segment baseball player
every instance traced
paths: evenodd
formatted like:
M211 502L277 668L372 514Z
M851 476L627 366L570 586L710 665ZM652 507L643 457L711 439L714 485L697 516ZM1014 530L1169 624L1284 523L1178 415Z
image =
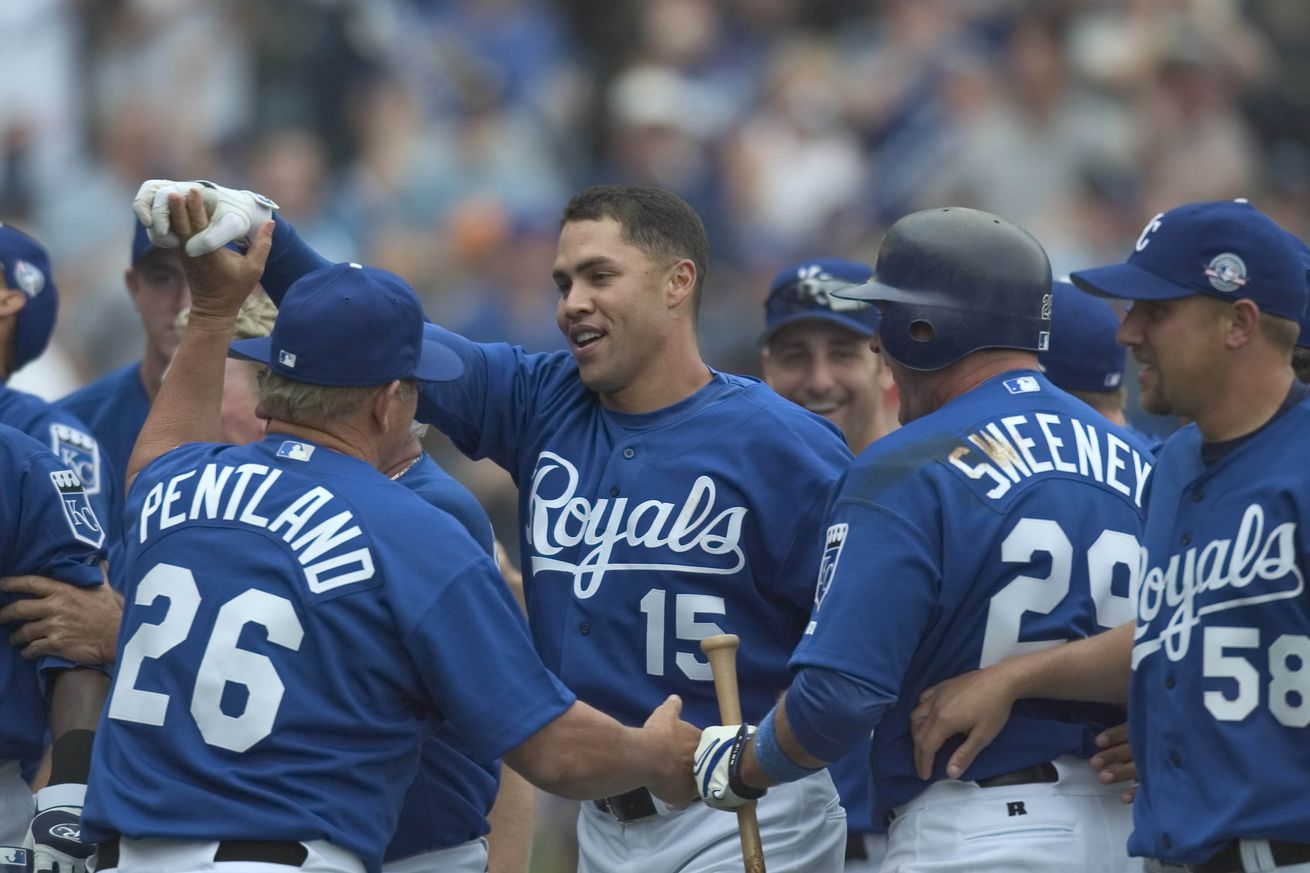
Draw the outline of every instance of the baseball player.
M560 295L556 318L570 351L535 355L504 344L476 344L431 324L426 331L456 352L466 368L461 379L423 387L418 417L443 429L467 455L495 459L519 483L526 594L532 637L546 664L585 700L627 725L640 723L651 703L676 690L688 721L703 726L719 721L710 670L697 641L719 631L739 634L741 706L751 719L763 716L788 680L786 659L803 632L813 598L813 569L821 551L820 519L832 486L851 458L835 427L782 399L757 380L712 371L700 357L694 325L709 248L700 221L684 202L660 189L601 187L578 194L565 209L553 276ZM584 804L579 821L580 871L640 869L709 873L741 868L736 824L698 804L678 811L639 790ZM770 795L758 808L764 850L775 873L840 871L845 841L845 816L826 771ZM202 191L217 225L230 215L225 232L199 236L186 243L191 251L211 249L246 231L261 214L250 197L229 189L148 182L134 206L156 239L171 229L156 205L178 190ZM276 301L291 279L321 262L280 218L262 284Z
M180 311L190 305L190 292L178 253L174 250L154 246L139 224L134 226L130 265L124 273L124 282L144 326L146 339L143 358L115 370L73 392L58 402L59 406L86 423L98 440L110 464L121 476L164 374L178 345L180 335L175 322Z
M1289 363L1306 303L1305 271L1294 245L1277 225L1247 202L1192 203L1157 215L1147 224L1126 263L1073 273L1072 280L1086 291L1133 301L1118 336L1139 361L1142 405L1151 412L1184 416L1194 421L1164 443L1151 484L1134 626L1054 652L1025 655L937 689L921 710L927 748L960 729L970 735L953 762L959 766L987 742L992 722L1013 700L1048 693L1109 700L1125 694L1131 664L1129 731L1139 779L1129 851L1183 864L1200 873L1310 869L1310 814L1300 795L1310 764L1301 669L1309 659L1310 616L1303 590L1309 549L1304 522L1310 485L1299 459L1310 446L1310 389L1295 379Z
M950 207L914 213L893 224L881 244L872 281L837 294L878 303L881 313L876 341L899 387L901 428L865 449L846 476L831 512L812 620L791 661L797 672L790 689L753 734L738 726L707 728L697 755L697 787L710 805L727 809L838 758L873 731L874 812L891 820L884 870L977 871L981 870L1110 871L1137 869L1123 848L1130 822L1116 786L1102 786L1084 760L1093 753L1092 735L1123 718L1119 709L1039 700L1013 715L993 745L965 773L947 775L941 762L918 775L910 737L910 713L922 690L943 679L995 662L1017 651L1055 646L1119 625L1129 613L1128 587L1138 559L1142 496L1152 464L1139 440L1052 385L1038 371L1037 353L1049 343L1051 276L1046 254L1027 232L985 212Z
M81 479L94 512L86 521L98 524L109 518L119 492L113 465L106 458L89 428L77 417L33 395L3 386L11 375L44 351L54 330L58 306L58 293L47 252L36 240L12 226L0 225L0 264L3 268L4 289L0 290L0 422L17 428L44 444Z
M550 790L585 798L645 783L675 804L689 798L690 727L677 721L678 700L666 700L642 729L625 728L576 700L541 664L488 555L456 522L378 472L410 439L418 380L455 378L463 366L451 352L423 337L421 310L413 290L389 273L346 263L308 276L289 291L271 337L236 342L232 352L268 364L259 400L270 421L266 440L241 448L196 441L217 436L223 364L237 307L255 284L272 235L267 225L245 257L222 251L187 266L194 294L192 320L130 460L126 558L127 598L117 671L96 749L83 824L98 846L97 869L207 871L215 862L254 872L272 864L312 871L377 871L405 789L414 773L418 743L433 725L446 720L486 759L506 753L526 776ZM185 240L188 221L205 222L199 199L175 207L174 226ZM412 546L420 541L440 542L440 560L415 557Z
M93 847L82 843L77 832L77 820L84 797L93 735L108 683L105 673L54 657L23 660L15 647L0 648L0 698L4 703L4 718L0 720L0 872L13 873L81 871ZM6 486L0 504L0 575L41 573L63 585L100 587L104 536L80 479L41 444L12 427L0 424L0 473ZM41 759L48 731L53 742L51 777L35 798L21 774L21 762ZM7 603L11 596L0 593L0 603Z
M877 326L877 310L870 304L834 296L832 292L868 281L873 270L865 264L834 258L804 260L780 270L771 283L765 306L765 329L761 337L763 375L767 384L782 396L826 418L841 430L852 452L857 454L878 438L896 428L896 392L889 375L870 343ZM870 797L869 742L865 741L828 768L847 814L848 833L845 866L846 873L876 873L886 849L885 826L874 822Z

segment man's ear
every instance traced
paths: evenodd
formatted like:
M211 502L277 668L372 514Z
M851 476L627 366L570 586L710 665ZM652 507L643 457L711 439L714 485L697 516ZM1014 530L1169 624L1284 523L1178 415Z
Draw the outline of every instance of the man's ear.
M0 318L14 316L26 306L28 298L24 292L13 289L2 289L0 293Z
M1227 317L1224 323L1224 339L1226 348L1233 349L1241 348L1251 342L1260 329L1261 314L1256 303L1248 299L1241 299L1233 302L1226 312Z
M666 300L668 308L673 309L689 300L695 292L697 277L697 271L694 263L690 259L684 258L677 262L670 271L666 286Z

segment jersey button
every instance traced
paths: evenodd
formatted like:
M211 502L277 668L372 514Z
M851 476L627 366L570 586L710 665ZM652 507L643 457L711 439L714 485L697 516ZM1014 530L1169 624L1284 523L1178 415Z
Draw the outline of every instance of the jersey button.
M1190 544L1192 540L1190 533L1183 533L1180 539L1181 544L1185 546Z
M1191 501L1199 503L1204 499L1204 490L1198 488L1193 491L1191 497Z
M580 623L579 628L578 628L581 635L589 635L591 629L589 623L584 621Z
M1170 849L1172 846L1172 841L1171 837L1168 833L1164 833L1161 838L1161 842L1162 846L1166 849Z
M1170 752L1170 762L1176 767L1181 767L1182 761L1180 754L1176 751Z
M621 492L619 486L615 485L610 488L610 493L612 497L618 497Z
M1176 684L1176 680L1174 674L1170 674L1165 678L1164 684L1167 689L1173 689Z
M636 453L635 449L630 447L624 449L623 454L624 459L630 459L634 458Z

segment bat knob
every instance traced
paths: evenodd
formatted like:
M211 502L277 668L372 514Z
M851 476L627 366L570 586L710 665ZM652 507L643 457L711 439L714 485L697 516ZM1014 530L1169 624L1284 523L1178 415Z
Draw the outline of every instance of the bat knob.
M707 655L714 651L723 650L736 650L739 646L740 641L738 636L734 634L719 634L706 637L701 640L700 645L702 652Z

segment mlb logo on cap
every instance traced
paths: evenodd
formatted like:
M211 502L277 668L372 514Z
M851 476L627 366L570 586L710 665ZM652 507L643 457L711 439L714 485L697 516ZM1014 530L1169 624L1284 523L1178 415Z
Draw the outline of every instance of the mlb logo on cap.
M363 387L384 385L394 380L449 381L463 375L463 362L453 351L436 340L425 337L423 310L415 292L403 279L385 270L348 263L335 265L303 275L287 290L270 336L232 342L230 355L267 364L271 371L298 382L335 387Z

